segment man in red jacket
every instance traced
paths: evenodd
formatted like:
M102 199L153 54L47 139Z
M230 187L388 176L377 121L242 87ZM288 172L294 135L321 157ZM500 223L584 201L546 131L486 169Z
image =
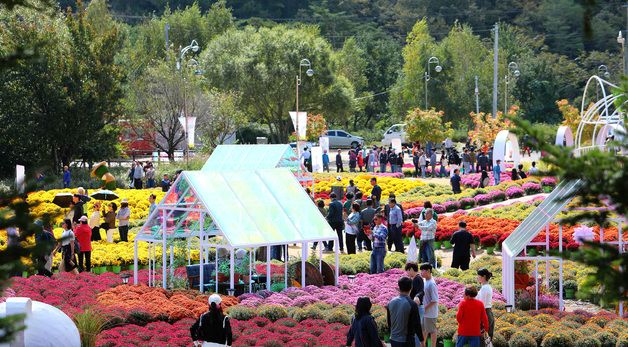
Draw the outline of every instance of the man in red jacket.
M456 347L463 347L466 343L470 344L470 347L480 347L481 329L482 326L486 330L489 325L487 316L484 308L484 304L480 301L475 299L477 295L477 289L473 286L469 286L465 288L465 293L464 300L460 302L456 317L458 324L458 337Z

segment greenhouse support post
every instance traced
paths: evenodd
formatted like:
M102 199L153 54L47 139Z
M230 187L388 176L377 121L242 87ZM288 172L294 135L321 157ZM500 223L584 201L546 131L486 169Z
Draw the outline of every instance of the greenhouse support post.
M230 289L234 290L235 289L234 284L235 271L234 264L234 250L232 247L230 250L230 277L229 281L230 285Z
M137 285L138 283L138 240L139 239L135 238L134 243L134 285Z
M307 241L302 243L302 247L301 254L302 252L301 267L301 284L302 288L305 288L306 277L305 270L305 264L307 260L307 245L308 245Z
M270 246L267 246L266 249L266 289L269 290L270 290L271 284L271 266L270 259L271 257Z

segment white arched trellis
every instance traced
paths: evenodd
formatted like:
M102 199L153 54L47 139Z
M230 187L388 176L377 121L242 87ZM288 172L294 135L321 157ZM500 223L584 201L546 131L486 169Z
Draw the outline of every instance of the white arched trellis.
M574 139L572 131L570 127L568 126L560 126L557 131L555 145L560 146L573 147L574 143Z
M521 157L519 145L517 136L513 133L507 130L502 130L496 136L493 148L493 165L496 165L498 159L503 163L507 161L512 161L516 167L519 163Z
M615 104L616 100L622 96L621 94L614 94L609 91L617 86L595 75L588 80L584 90L581 107L581 119L576 133L575 146L575 156L595 148L604 149L607 137L611 134L621 133L624 129L623 118L623 114ZM596 100L591 104L588 94L590 89L595 90ZM584 138L585 133L592 128L591 139ZM601 94L601 99L596 97ZM594 85L595 88L588 88Z

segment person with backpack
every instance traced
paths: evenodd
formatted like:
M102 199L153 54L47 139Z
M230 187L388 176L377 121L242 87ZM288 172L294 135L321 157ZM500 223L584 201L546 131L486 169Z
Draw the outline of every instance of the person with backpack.
M217 294L211 294L208 299L209 308L208 312L203 313L190 329L191 336L195 346L211 347L228 346L232 345L233 337L229 317L224 314L221 305L222 298Z
M392 299L386 307L387 311L387 320L390 331L390 341L391 347L411 346L415 346L415 336L421 344L424 339L421 323L419 317L419 309L417 303L410 298L410 293L412 289L412 280L404 276L398 280L399 296Z
M388 156L384 148L381 148L379 155L380 171L381 173L385 173L386 171L386 167L388 160Z
M75 236L79 243L80 251L75 251L78 255L78 269L80 273L84 271L91 272L91 251L92 249L91 244L92 230L88 224L88 219L86 216L82 216L79 220L80 224L76 226L75 231Z
M45 249L39 256L38 254L37 263L38 274L43 276L52 277L52 262L53 256L52 252L54 251L56 245L56 241L53 234L51 226L49 222L43 222L39 220L34 223L43 229L35 235L36 245Z

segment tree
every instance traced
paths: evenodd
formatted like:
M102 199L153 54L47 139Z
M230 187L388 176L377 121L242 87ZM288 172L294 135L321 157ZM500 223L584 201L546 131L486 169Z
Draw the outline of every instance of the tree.
M327 124L325 119L322 114L312 114L308 114L306 136L308 141L318 141L319 137L323 136L323 135L327 130Z
M191 117L196 115L196 96L200 91L200 85L189 80L194 77L190 72L185 76L172 65L162 61L147 68L145 75L134 83L129 99L129 113L133 116L135 121L139 120L143 125L145 120L152 124L155 134L152 139L157 149L166 153L170 161L174 161L174 151L185 143L185 135L179 121L179 117L186 115Z
M509 130L512 126L511 118L517 117L519 108L516 106L512 106L509 110L508 117L505 117L502 112L498 111L497 116L493 118L490 113L485 113L481 112L477 114L471 111L470 115L473 125L471 130L467 133L473 142L487 143L493 143L498 133L502 130Z
M418 108L416 108L408 113L405 119L405 123L407 124L406 137L409 141L416 141L424 143L429 142L439 143L445 139L452 136L453 132L450 122L443 122L444 114L442 111L437 111L433 108L427 111L424 111Z
M308 78L303 71L299 95L299 111L324 112L328 119L337 122L344 121L353 108L353 90L350 82L341 76L335 74L331 63L332 51L330 45L322 38L314 27L301 27L293 29L280 25L275 27L255 29L249 26L243 30L231 30L213 40L201 55L200 61L206 72L208 86L224 91L235 91L241 96L243 109L250 115L252 120L267 125L273 141L278 142L285 142L293 129L288 112L295 110L295 78L299 73L299 62L304 58L309 59L315 72L314 76Z
M355 38L350 36L345 42L341 50L333 55L333 60L336 74L343 77L351 83L355 95L359 97L369 94L366 90L368 80L366 75L367 61L366 52L359 47ZM362 114L367 102L364 98L354 104L353 117L353 127L357 129L357 123L359 119L358 114Z
M199 137L203 143L203 150L210 152L217 146L223 143L239 129L247 123L247 118L244 113L239 108L239 96L233 92L214 92L203 92L202 96L199 101L199 111L197 115L197 126Z

